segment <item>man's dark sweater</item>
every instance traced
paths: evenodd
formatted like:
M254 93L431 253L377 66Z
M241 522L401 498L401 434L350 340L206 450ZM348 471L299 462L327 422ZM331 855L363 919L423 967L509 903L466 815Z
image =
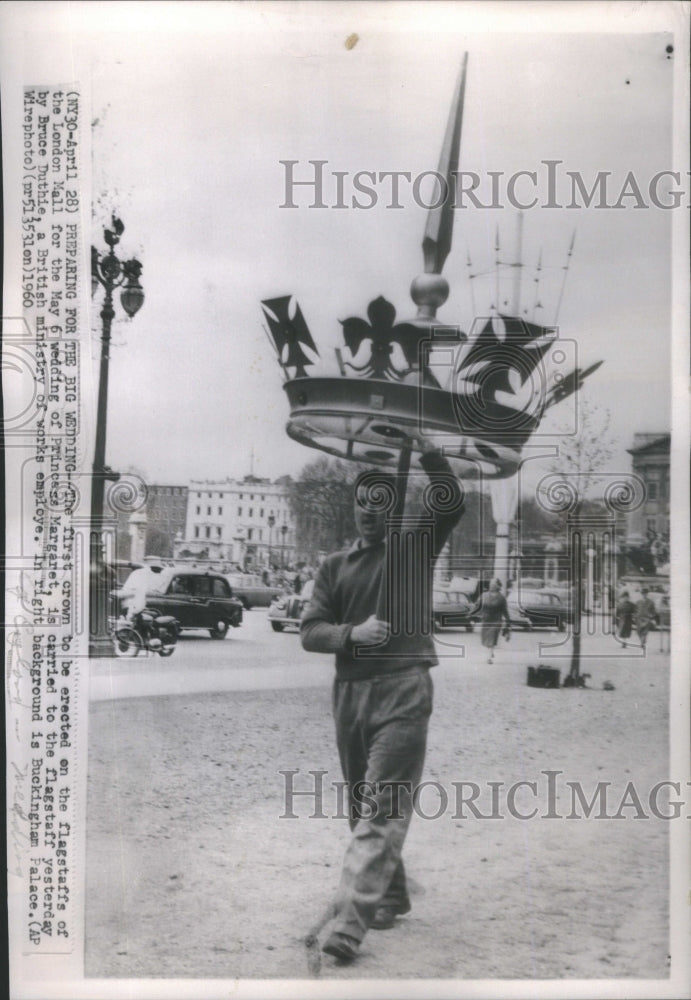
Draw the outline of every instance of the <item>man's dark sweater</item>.
M369 648L359 647L356 655L350 640L351 629L375 614L383 618L380 602L380 589L387 562L387 542L367 546L360 540L349 549L327 557L321 567L315 583L312 599L304 614L301 625L302 644L307 651L335 652L337 676L342 679L362 679L421 666L428 667L438 663L432 636L430 606L432 595L431 576L434 561L463 513L462 491L446 459L438 452L429 452L421 457L421 463L432 483L454 495L444 497L443 510L421 519L412 532L418 536L430 530L429 517L433 519L430 550L423 544L416 546L418 555L405 569L413 578L408 587L407 610L385 644Z

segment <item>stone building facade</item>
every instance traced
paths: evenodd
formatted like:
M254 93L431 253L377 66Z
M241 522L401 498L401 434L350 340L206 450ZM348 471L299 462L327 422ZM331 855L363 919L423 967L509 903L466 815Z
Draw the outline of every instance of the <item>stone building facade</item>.
M195 557L223 561L248 570L257 570L273 566L279 569L295 562L295 529L289 506L286 479L272 480L253 476L247 476L240 480L192 480L189 485L186 524L183 534L176 540L175 556L181 558Z
M654 432L634 433L633 445L628 451L632 458L632 471L643 481L645 488L645 497L642 505L630 514L628 526L628 541L641 543L650 540L654 536L661 538L669 538L670 514L670 451L671 437L670 433Z

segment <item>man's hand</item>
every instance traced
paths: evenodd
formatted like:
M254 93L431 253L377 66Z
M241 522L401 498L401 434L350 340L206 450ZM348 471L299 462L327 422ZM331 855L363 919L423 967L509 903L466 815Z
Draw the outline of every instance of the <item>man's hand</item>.
M356 645L373 645L382 643L388 639L390 628L389 623L379 620L374 613L364 622L358 625L353 626L351 630L350 637L351 644Z

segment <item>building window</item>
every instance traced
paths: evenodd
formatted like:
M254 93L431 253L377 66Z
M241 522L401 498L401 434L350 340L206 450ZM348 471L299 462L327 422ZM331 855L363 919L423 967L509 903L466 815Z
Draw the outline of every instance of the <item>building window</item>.
M648 500L655 501L658 499L658 483L656 480L652 480L647 483L647 494Z
M195 531L195 538L199 538L199 530L200 532L199 526L195 526L194 533Z
M211 506L207 506L207 516L211 515Z
M210 528L208 525L205 529L205 536L207 539L210 538Z
M196 514L199 515L200 515L201 511L201 508L198 504L196 507Z
M260 541L262 540L263 536L263 529L259 528L261 529L258 529L258 536Z
M248 515L251 519L253 516L253 508L249 508Z
M242 507L237 507L238 515L240 518L242 515Z
M217 537L219 537L220 538L222 534L222 529L219 525L216 530L217 530Z
M263 495L261 495L261 501L264 502L265 498L265 496Z
M222 516L223 510L223 509L220 505L218 508L218 512L219 516Z
M254 499L254 494L250 494L250 501L253 501Z
M239 500L242 500L243 499L243 495L241 492L239 495Z
M263 518L264 516L264 508L261 508L260 511L260 518Z

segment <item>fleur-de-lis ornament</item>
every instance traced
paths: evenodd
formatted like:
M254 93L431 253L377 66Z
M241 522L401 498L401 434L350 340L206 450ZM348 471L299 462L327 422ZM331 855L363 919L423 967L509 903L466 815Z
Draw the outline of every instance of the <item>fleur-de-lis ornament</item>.
M358 317L351 317L340 323L343 327L344 340L353 357L358 353L364 340L370 340L370 356L365 364L358 366L351 362L345 362L353 370L367 377L399 380L408 373L418 364L418 343L423 333L418 326L408 323L395 324L396 309L385 297L380 296L369 304L367 311L369 323ZM395 364L394 346L399 344L407 367L400 368Z

